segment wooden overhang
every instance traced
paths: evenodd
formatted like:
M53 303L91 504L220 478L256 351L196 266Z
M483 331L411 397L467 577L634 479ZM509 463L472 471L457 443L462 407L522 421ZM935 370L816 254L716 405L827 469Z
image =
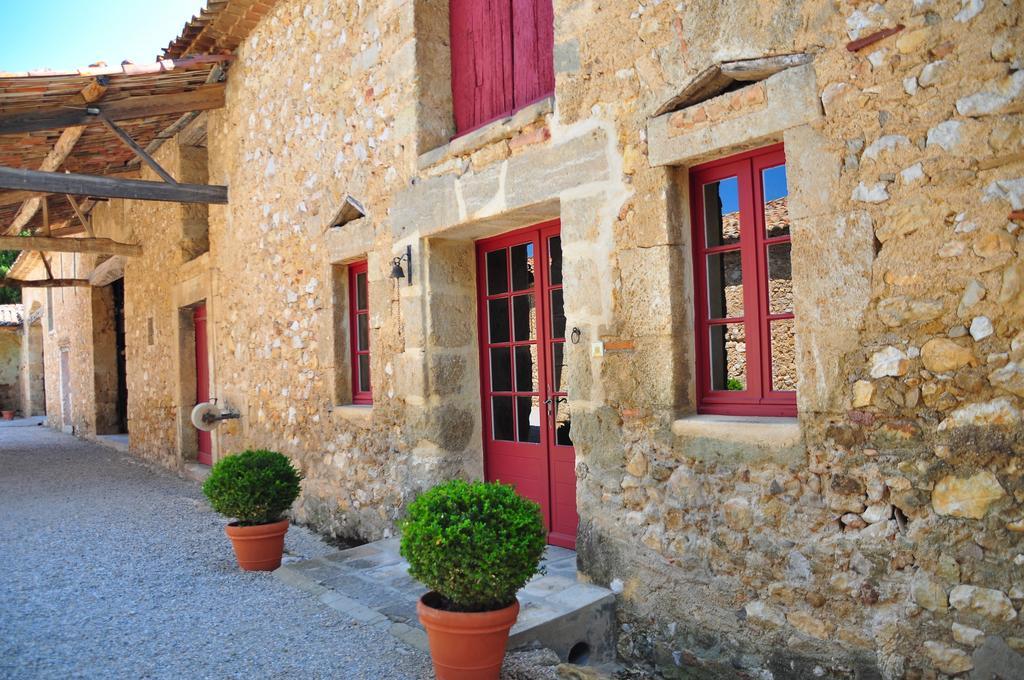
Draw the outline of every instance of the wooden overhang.
M227 203L227 187L179 183L151 157L156 148L179 132L201 112L224 107L224 78L231 54L215 54L169 59L146 65L95 66L72 72L37 71L20 73L0 73L0 249L34 250L40 252L90 252L134 256L141 252L141 246L94 238L89 215L97 201L114 198L192 203ZM32 286L89 285L87 280L62 280L49 277L40 281L0 280L0 286ZM162 181L139 180L140 164L148 164Z

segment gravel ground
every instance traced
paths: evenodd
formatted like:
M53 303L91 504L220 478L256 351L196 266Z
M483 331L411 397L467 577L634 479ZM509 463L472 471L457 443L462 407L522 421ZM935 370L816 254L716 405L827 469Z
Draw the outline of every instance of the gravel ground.
M266 574L244 573L238 569L220 517L209 510L196 485L108 449L41 427L0 427L0 678L431 678L429 658L379 630L363 626ZM286 536L286 551L298 557L316 557L334 550L308 531L293 525Z

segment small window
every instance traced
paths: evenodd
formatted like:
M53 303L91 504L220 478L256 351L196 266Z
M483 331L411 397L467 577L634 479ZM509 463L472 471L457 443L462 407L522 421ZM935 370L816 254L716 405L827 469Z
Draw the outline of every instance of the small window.
M690 173L693 226L698 375L698 412L731 415L796 416L796 383L794 315L791 267L791 246L785 154L781 145L695 167Z
M555 87L553 54L554 32L554 18L552 0L450 0L449 7L451 44L453 105L457 134L464 134L551 95Z
M47 309L47 329L50 333L54 331L53 291L52 287L46 289Z
M349 265L349 305L350 349L353 395L352 404L372 404L372 395L370 375L370 354L367 261Z

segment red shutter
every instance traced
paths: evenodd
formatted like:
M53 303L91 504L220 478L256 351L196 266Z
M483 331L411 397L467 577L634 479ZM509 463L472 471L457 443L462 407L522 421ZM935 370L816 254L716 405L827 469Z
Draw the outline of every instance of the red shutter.
M514 72L514 107L518 109L551 95L555 88L553 61L554 23L552 0L512 0Z
M511 0L450 0L450 18L453 104L457 133L462 134L507 114L513 110L512 35L511 25L512 17Z

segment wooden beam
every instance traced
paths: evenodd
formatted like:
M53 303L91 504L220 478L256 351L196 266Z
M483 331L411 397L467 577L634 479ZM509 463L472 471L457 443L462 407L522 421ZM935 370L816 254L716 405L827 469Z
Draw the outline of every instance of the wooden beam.
M47 193L63 193L72 195L203 204L227 204L228 192L226 186L185 184L171 185L164 182L113 179L107 177L68 173L44 172L0 166L0 189L31 190Z
M102 287L124 277L124 273L126 261L124 257L118 256L114 256L97 265L89 276L89 280L92 285L96 287Z
M225 87L222 82L198 86L192 91L165 94L129 97L108 102L100 106L58 106L48 109L4 115L0 116L0 135L15 134L103 123L102 117L115 121L131 120L156 116L185 113L223 108Z
M102 253L129 256L140 256L143 248L139 245L116 242L107 238L57 238L42 236L0 236L0 250L34 250L42 252L95 253Z
M140 146L121 128L115 123L105 116L101 115L101 119L108 129L112 132L127 146L159 176L166 182L177 186L178 182L165 170Z
M19 204L31 199L40 197L49 194L31 191L0 191L0 206ZM139 179L140 175L137 169L105 174L102 176L118 179Z
M0 278L0 287L15 288L49 288L72 287L88 287L91 285L88 279L54 279L32 280L28 281L8 278Z

